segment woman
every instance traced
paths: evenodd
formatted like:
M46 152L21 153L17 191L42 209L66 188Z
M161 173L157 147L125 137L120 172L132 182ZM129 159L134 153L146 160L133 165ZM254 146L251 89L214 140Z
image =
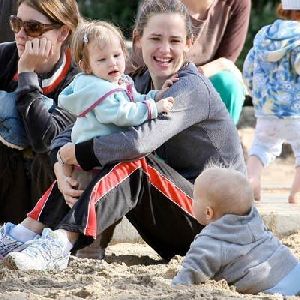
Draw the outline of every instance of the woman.
M78 71L71 61L71 57L67 47L70 36L77 26L80 17L75 0L57 0L51 1L41 0L19 0L17 15L10 18L10 25L15 34L15 42L0 44L0 87L2 104L8 101L7 97L15 95L16 108L21 120L22 129L26 131L26 144L16 143L17 138L14 130L9 136L5 130L10 126L9 130L13 130L17 123L7 125L5 116L2 116L4 106L1 111L0 144L0 222L8 221L17 222L21 221L53 180L54 176L48 155L49 147L52 140L56 135L74 121L73 116L57 107L57 98L62 89L69 84Z
M0 249L7 249L1 253L7 266L22 269L42 269L63 268L67 266L71 249L75 250L91 243L98 234L103 235L117 221L125 215L136 228L144 240L164 258L169 259L176 254L184 255L195 236L203 228L192 215L192 183L208 162L213 161L226 165L233 162L238 170L245 173L245 166L237 131L218 95L209 81L199 74L195 66L184 61L185 54L190 47L191 29L188 13L185 6L178 0L146 0L141 7L134 32L138 47L142 50L144 60L148 69L136 74L135 83L140 92L148 90L152 86L159 90L166 79L178 74L179 80L174 83L164 95L175 97L174 109L167 115L160 115L157 119L129 129L125 132L99 137L89 141L74 145L69 143L62 147L70 138L69 131L54 139L52 155L60 160L54 165L57 180L44 195L22 224L1 227ZM77 183L63 174L64 164L79 165L87 171L96 166L101 166L102 170L98 173L85 191L76 190ZM43 233L41 237L27 244L21 243L14 232L21 226L34 234ZM52 231L44 226L59 229Z
M251 0L182 0L188 9L192 21L193 41L193 45L188 53L188 59L196 64L201 72L209 78L220 95L229 113L235 124L238 122L245 97L245 89L240 71L236 68L235 63L243 47L246 38L248 27L251 8ZM132 65L139 66L143 65L142 57L140 52L133 43Z

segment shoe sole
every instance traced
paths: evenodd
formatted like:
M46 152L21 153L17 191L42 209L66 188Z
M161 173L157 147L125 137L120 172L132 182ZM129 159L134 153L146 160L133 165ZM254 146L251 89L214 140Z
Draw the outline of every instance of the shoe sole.
M7 256L2 260L2 265L11 270L21 270L17 265L14 258L15 257ZM66 261L64 261L59 264L58 263L58 267L53 267L48 269L46 268L45 270L63 270L67 268L68 266L69 259ZM44 269L42 269L29 268L25 270L42 270Z

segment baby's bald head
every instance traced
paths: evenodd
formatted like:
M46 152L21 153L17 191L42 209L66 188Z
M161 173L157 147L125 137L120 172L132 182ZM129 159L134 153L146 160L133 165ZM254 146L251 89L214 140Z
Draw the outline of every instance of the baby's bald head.
M197 219L197 204L198 206L203 199L205 204L213 209L214 215L214 220L217 219L226 214L246 215L251 209L253 202L253 194L252 189L246 177L242 173L230 168L224 168L216 166L212 166L204 170L197 178L195 182L194 193L194 212Z

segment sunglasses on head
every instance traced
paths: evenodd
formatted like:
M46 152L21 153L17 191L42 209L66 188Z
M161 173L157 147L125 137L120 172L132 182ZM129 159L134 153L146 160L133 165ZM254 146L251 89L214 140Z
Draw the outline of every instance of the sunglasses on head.
M37 21L23 21L15 15L11 15L10 18L10 24L11 28L14 33L18 33L21 29L23 27L26 34L27 35L33 37L38 37L42 35L44 33L50 30L59 28L63 25L62 24L56 23L48 24L44 24Z

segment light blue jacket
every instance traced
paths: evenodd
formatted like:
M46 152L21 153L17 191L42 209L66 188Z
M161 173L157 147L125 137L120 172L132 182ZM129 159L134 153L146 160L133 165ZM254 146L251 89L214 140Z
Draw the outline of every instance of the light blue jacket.
M107 135L115 132L124 131L129 126L137 126L150 119L156 118L158 114L154 98L157 92L152 90L146 95L140 94L136 91L132 79L128 76L122 76L122 84L116 84L99 78L93 75L87 75L80 72L74 79L69 86L63 90L58 99L58 105L73 114L78 116L72 129L72 142L76 144L85 141L89 140L97 136ZM97 105L93 106L100 97L104 99ZM106 96L104 96L112 90L117 90ZM82 115L80 114L87 110L86 114Z
M294 21L276 20L273 24L263 27L257 34L254 40L253 47L249 52L244 63L243 70L244 79L252 96L256 117L281 118L300 118L300 22Z

